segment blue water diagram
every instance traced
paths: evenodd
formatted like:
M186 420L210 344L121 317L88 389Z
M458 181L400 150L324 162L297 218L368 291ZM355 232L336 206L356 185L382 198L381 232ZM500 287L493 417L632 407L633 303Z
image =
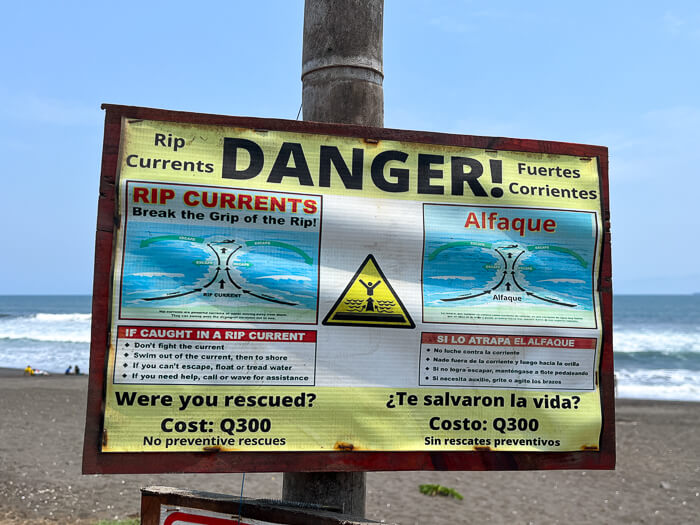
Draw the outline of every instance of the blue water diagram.
M280 229L190 225L181 226L165 223L141 222L131 219L129 223L125 242L121 289L121 319L213 320L294 323L314 323L317 315L319 231L296 231Z
M438 323L469 323L594 328L597 324L593 288L597 233L595 213L539 209L436 205L425 204L424 209L423 302L424 321Z

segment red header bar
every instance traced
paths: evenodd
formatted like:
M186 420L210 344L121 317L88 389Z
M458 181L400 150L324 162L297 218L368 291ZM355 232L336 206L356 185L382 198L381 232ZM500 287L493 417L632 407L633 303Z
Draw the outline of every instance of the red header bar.
M223 329L192 327L166 327L144 326L120 326L118 330L118 339L158 339L181 340L222 341L289 342L316 342L316 331L295 330L247 329Z
M522 347L554 348L571 349L596 349L596 338L579 338L524 335L465 334L443 333L429 333L423 332L422 337L422 344L438 344L472 346Z

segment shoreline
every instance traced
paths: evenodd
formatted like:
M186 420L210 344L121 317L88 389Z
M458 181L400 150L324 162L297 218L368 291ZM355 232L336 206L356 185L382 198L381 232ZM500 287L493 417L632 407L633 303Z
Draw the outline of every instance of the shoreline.
M581 525L591 523L695 523L700 512L700 428L697 402L626 399L616 399L617 469L613 471L553 471L447 472L434 471L372 472L367 473L367 518L390 523L447 525L477 517L481 524L521 523ZM240 495L242 474L81 475L81 468L88 376L60 375L25 377L20 369L0 368L0 487L0 525L63 523L93 525L99 520L138 516L141 486L158 485ZM246 474L243 495L250 498L280 499L282 492L282 474L276 473ZM418 491L419 484L441 484L464 495L464 502L450 498L425 496Z
M665 403L673 404L676 403L680 404L699 405L700 401L690 400L659 399L657 398L642 398L620 397L615 397L616 403L620 403L633 405L637 402L646 404ZM82 378L87 379L89 376L87 372L83 372L79 375L54 372L49 372L48 375L35 376L31 376L31 379L50 379L54 380L58 378L62 378L68 380ZM30 377L24 375L23 369L7 367L0 367L0 379L7 378L17 378Z
M69 380L82 378L87 379L89 375L86 373L82 373L78 375L72 374L67 374L55 372L48 372L48 375L40 375L28 376L24 374L24 369L0 367L0 379L11 378L43 379L49 379L53 380L61 378Z

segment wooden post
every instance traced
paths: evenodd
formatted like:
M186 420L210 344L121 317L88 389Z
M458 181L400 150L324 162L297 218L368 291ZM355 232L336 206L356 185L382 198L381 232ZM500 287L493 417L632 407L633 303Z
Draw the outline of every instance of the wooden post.
M383 127L383 0L305 0L302 70L303 89L302 94L303 118L308 121L341 123Z
M303 118L310 121L344 123L378 127L383 127L383 0L305 0L302 72L303 91L302 96ZM366 478L365 472L330 472L326 473L285 473L283 481L283 500L318 504L338 508L342 513L363 517L365 513Z

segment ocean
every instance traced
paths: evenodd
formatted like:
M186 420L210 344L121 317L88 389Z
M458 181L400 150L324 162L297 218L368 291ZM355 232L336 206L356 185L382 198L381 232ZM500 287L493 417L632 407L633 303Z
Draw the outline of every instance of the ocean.
M618 382L618 397L631 398L700 401L700 293L695 295L651 296L636 295L614 296L614 325L613 342L615 366Z
M628 398L700 401L700 295L656 296L614 296L614 347L618 397ZM91 309L91 298L87 296L0 296L0 367L24 368L28 365L54 373L62 373L69 366L78 365L82 371L88 371Z

